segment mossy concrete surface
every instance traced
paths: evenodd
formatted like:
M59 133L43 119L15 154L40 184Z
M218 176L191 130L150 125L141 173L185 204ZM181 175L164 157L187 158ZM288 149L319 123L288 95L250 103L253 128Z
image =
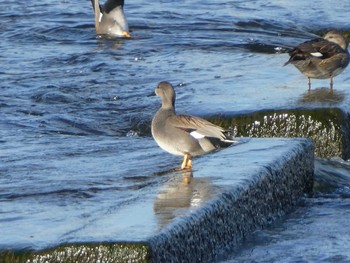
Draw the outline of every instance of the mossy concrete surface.
M148 244L134 243L99 243L94 244L75 244L61 245L59 247L36 252L32 251L6 251L0 252L0 263L29 262L34 263L49 262L54 262L75 263L80 262L85 263L108 262L115 262L119 263L132 262L144 263L149 262L150 253Z
M327 108L305 109L293 109L265 110L238 116L231 116L223 115L210 117L209 120L230 130L233 136L238 137L242 136L247 137L257 137L261 138L276 137L284 137L286 138L301 137L311 138L315 146L315 155L320 158L339 157L346 159L350 159L350 121L349 114L338 108Z

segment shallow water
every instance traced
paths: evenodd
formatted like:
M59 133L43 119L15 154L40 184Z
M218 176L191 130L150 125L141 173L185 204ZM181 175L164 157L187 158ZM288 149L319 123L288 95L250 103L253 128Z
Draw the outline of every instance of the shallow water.
M125 10L134 39L103 39L95 37L92 10L89 3L45 1L9 1L0 4L0 60L0 164L0 228L5 231L0 240L0 247L16 244L19 248L31 245L32 236L49 238L50 234L42 228L48 220L56 220L58 229L65 224L64 215L57 214L55 207L63 207L74 215L71 221L79 227L82 219L88 225L102 215L91 215L89 208L101 204L101 214L131 201L123 190L143 189L147 192L147 185L159 183L161 179L153 174L179 165L179 158L161 152L150 136L150 119L160 104L159 98L151 96L158 81L168 80L176 86L179 112L202 115L245 112L265 108L281 108L295 106L306 91L306 79L292 67L281 67L288 57L284 46L294 45L330 28L344 29L350 9L350 3L344 1L335 7L328 1L319 1L317 7L304 1L225 1L217 0L206 3L202 1L163 1L146 3L137 0L126 4ZM344 218L344 203L348 197L342 194L347 188L346 180L332 188L306 201L311 210L320 207L324 210L332 202L332 217ZM349 68L335 79L335 90L346 93ZM288 229L292 229L302 222L306 213L297 213ZM272 254L276 254L275 261L282 260L278 248L272 247ZM310 215L314 221L323 222L321 218L316 211ZM312 82L316 87L329 85L326 80ZM337 177L338 168L325 161ZM324 177L325 185L332 185L332 178ZM316 252L319 243L312 240L311 244ZM338 243L338 253L342 255L344 247ZM262 254L252 254L251 258L259 259ZM342 227L336 223L335 227L340 234ZM292 241L288 246L298 248Z
M327 160L318 159L315 163L315 181L314 193L312 197L304 198L297 210L286 217L281 223L274 224L273 228L257 231L243 243L245 244L233 252L229 259L221 261L226 263L243 262L350 262L350 251L347 249L350 245L350 230L347 223L350 211L350 167L349 163L337 158Z

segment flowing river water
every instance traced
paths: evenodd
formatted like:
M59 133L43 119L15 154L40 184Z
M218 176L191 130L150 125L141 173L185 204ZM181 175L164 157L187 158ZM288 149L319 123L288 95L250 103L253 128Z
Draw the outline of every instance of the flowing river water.
M179 159L163 152L153 141L150 131L150 119L160 105L159 98L151 96L158 82L166 80L174 84L177 94L177 109L182 112L204 116L229 113L239 114L261 109L291 107L306 90L308 81L293 66L283 67L288 58L285 47L295 45L331 28L347 29L350 9L350 3L344 0L336 4L323 0L317 3L304 1L222 1L163 1L147 2L138 0L126 2L125 11L133 35L133 39L106 39L95 37L92 8L89 1L9 1L0 3L0 180L0 248L20 248L33 247L33 232L35 248L57 243L57 233L66 226L65 215L71 214L70 224L79 228L82 221L87 225L132 200L127 191L141 189L160 182L155 173L178 165ZM225 262L350 262L350 228L347 222L350 212L349 190L350 182L350 163L329 155L330 159L317 159L316 164L316 190L313 197L306 198L300 207L274 228L255 233L239 251L234 251ZM335 78L335 89L346 92L349 70ZM44 228L48 222L55 222L57 228ZM313 82L314 86L329 85L326 81ZM90 212L99 206L99 216Z

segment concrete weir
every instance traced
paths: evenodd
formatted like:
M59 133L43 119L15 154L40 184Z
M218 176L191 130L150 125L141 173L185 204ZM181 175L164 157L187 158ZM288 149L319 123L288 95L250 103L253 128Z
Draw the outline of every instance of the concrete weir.
M257 111L252 113L235 116L219 116L208 118L213 122L224 127L231 129L234 136L257 137L261 138L280 137L292 138L295 137L306 137L311 139L314 143L316 156L322 158L327 158L336 156L345 159L350 159L350 116L347 110L340 108L320 108L300 108L290 109L268 110Z
M36 251L10 250L0 252L2 262L213 262L229 247L231 248L238 244L253 231L267 226L292 209L301 197L312 190L313 182L314 151L312 142L307 139L250 139L242 138L240 143L223 150L195 159L193 172L166 172L159 175L161 182L151 187L140 197L120 208L119 217L109 225L111 229L102 231L111 233L108 240L95 240L91 237L87 243L86 233L99 232L98 226L76 233L71 242Z
M260 140L247 141L248 151L241 151L233 147L227 151L222 151L214 157L206 159L206 173L214 175L216 183L220 188L217 194L194 211L177 220L149 240L152 262L211 262L221 251L242 241L246 235L271 223L290 209L304 193L311 191L313 182L313 148L311 142L304 140ZM243 155L247 154L249 161Z

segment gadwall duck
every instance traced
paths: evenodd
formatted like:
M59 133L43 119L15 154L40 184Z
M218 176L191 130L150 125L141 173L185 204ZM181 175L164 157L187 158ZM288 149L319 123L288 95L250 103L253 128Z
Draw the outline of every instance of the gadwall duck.
M162 101L162 106L153 117L151 126L152 136L160 147L164 150L172 154L177 155L184 156L181 169L192 169L192 157L204 154L212 151L220 147L228 146L235 141L229 139L224 133L224 129L198 117L182 115L176 115L175 108L175 98L176 96L172 85L167 82L160 82L155 90L156 95L161 97Z
M124 0L107 0L103 6L99 5L99 0L91 0L95 16L95 29L97 34L101 35L105 35L121 37L130 37L128 25L124 12L123 8L124 4Z
M330 78L330 91L332 94L333 88L333 78L343 71L349 63L348 42L343 35L335 31L329 31L324 37L311 40L298 45L289 52L290 58L285 64L286 65L290 63L294 65L298 70L308 77L308 87L310 93L311 85L311 78L320 79L325 79Z

